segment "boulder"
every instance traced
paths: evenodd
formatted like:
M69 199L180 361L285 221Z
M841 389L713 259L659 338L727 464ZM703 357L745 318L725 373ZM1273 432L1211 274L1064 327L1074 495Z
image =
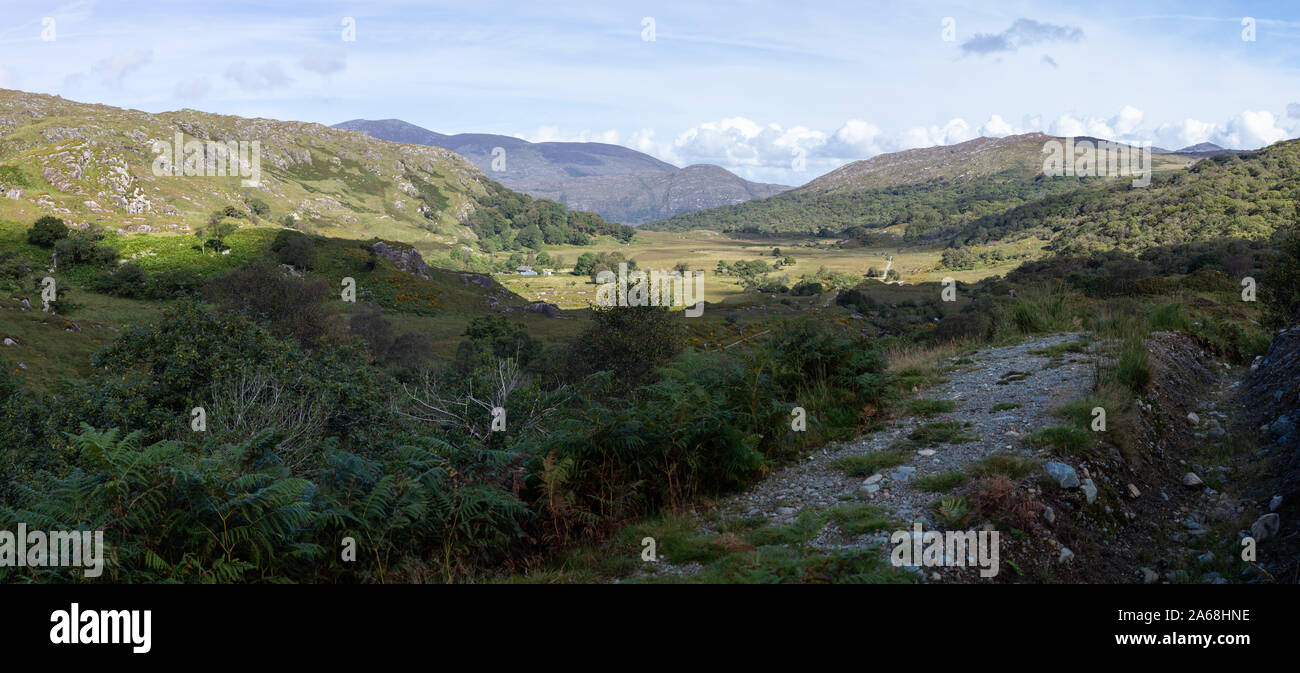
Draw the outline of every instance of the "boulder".
M1265 540L1276 535L1280 528L1280 516L1276 513L1269 513L1260 517L1251 525L1250 532L1257 542Z
M1073 467L1063 463L1053 461L1045 464L1044 468L1048 475L1052 477L1062 488L1075 488L1080 486L1080 481L1076 472Z

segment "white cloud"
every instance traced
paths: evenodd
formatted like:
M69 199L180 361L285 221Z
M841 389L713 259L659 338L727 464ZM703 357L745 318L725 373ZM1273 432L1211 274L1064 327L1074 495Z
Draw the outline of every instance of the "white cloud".
M1086 117L1082 119L1067 114L1059 117L1048 127L1048 132L1052 135L1063 137L1076 136L1088 136L1106 139L1117 139L1121 136L1104 120L1092 117Z
M346 58L342 52L332 51L314 51L303 56L299 63L302 68L326 76L343 71L346 67Z
M1002 137L1018 133L1018 130L1014 128L1000 116L995 114L991 116L987 122L980 128L979 133L982 136L995 137Z
M1189 118L1179 122L1164 124L1155 129L1155 145L1173 150L1209 141L1215 132L1215 124Z
M117 88L121 86L125 76L137 70L152 60L152 53L134 49L129 49L96 62L92 67L92 71L99 76L102 82L107 86Z
M1279 125L1280 120L1268 111L1251 111L1247 110L1219 125L1189 118L1177 123L1161 125L1155 129L1156 144L1169 149L1177 149L1201 143L1208 142L1230 149L1255 149L1295 136L1300 130L1300 125L1291 125L1290 130Z
M850 119L834 133L825 145L819 149L819 155L836 158L872 156L886 151L882 143L885 139L879 126L863 120Z
M1268 145L1288 137L1288 133L1277 126L1277 120L1270 111L1245 111L1227 122L1222 130L1216 134L1216 144L1230 148L1254 148Z
M1129 105L1125 105L1117 115L1111 119L1110 124L1118 135L1122 136L1126 136L1134 132L1140 125L1144 115L1143 111Z
M673 159L684 164L708 163L731 167L760 168L790 168L796 156L826 144L828 137L826 133L802 126L786 128L774 123L763 125L743 117L730 117L719 121L702 123L679 134L673 141L667 152Z
M624 145L681 166L703 163L718 164L749 179L798 184L850 162L900 150L956 144L982 136L997 137L1034 132L1063 136L1089 136L1138 144L1148 142L1171 150L1210 141L1228 148L1254 148L1300 134L1300 121L1283 120L1266 111L1246 111L1219 125L1190 118L1153 127L1143 125L1145 113L1127 104L1110 116L1095 116L1064 114L1045 124L1041 115L1024 116L1019 126L994 113L977 129L962 118L954 118L942 125L916 126L890 132L865 119L849 119L832 132L803 126L786 127L773 123L765 124L740 116L699 123L664 141L657 140L654 128L643 128L630 134ZM520 137L535 141L551 140L617 142L618 134L612 130L598 134L587 131L568 136L552 125Z
M912 127L903 132L898 144L901 149L910 149L953 144L968 141L978 136L964 119L954 118L941 127L937 126L923 127Z
M239 61L230 65L225 73L226 77L234 81L241 89L251 92L255 92L281 88L293 81L284 73L279 63L272 61L255 66L243 61Z

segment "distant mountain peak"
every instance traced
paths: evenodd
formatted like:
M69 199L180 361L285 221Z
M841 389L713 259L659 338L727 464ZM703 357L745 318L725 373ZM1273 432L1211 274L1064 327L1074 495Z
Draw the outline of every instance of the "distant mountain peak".
M1177 151L1177 153L1220 152L1228 150L1215 144L1207 142L1203 142L1191 146L1185 147Z
M445 135L397 119L377 120L354 119L334 126L363 132L379 140L441 147L462 155L493 179L507 187L538 197L552 199L573 207L593 211L610 221L638 224L682 213L764 197L788 190L788 186L752 183L717 165L697 165L680 168L638 151L615 144L592 142L531 142L510 136L473 133Z

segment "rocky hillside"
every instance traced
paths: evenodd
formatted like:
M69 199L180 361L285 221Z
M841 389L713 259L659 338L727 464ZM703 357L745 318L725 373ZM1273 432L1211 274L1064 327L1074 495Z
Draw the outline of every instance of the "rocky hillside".
M409 242L429 251L461 245L475 237L463 224L495 185L479 169L454 152L437 147L386 143L359 132L308 123L216 115L188 109L157 114L70 101L60 97L0 89L0 195L0 218L26 223L46 214L59 216L76 227L94 224L131 231L186 232L203 223L212 212L232 205L247 214L253 222L287 224L301 229L343 238L381 238ZM172 146L177 133L186 141L260 143L260 180L258 186L244 186L248 177L228 168L223 176L156 175L157 141ZM218 170L217 156L206 156L208 173ZM158 164L169 169L169 157ZM233 159L218 149L221 159Z
M1063 140L1039 132L998 138L981 137L959 144L916 149L880 155L867 160L850 163L816 179L802 187L800 191L822 193L862 191L929 182L934 180L966 181L993 176L1016 177L1029 180L1043 172L1044 143ZM1189 160L1179 155L1171 154L1153 157L1153 169L1159 170L1185 166ZM1077 138L1095 142L1097 138Z
M1295 523L1300 513L1300 311L1296 312L1288 327L1278 332L1265 355L1256 360L1244 384L1241 396L1242 407L1248 411L1247 420L1257 429L1262 452L1270 461L1268 489L1259 494L1260 501L1267 498L1272 512L1278 515L1280 549L1278 556L1286 560L1281 575L1288 581L1295 581L1296 573L1300 571L1300 528Z
M538 197L557 200L573 208L595 212L608 220L628 224L638 224L679 214L766 197L788 190L788 186L750 182L716 165L695 165L681 169L643 153L616 145L587 142L552 142L532 143L514 137L489 134L440 134L400 120L357 120L336 124L336 128L354 129L391 142L439 146L462 154L491 177L507 187ZM503 160L493 161L501 154L497 149L504 150Z

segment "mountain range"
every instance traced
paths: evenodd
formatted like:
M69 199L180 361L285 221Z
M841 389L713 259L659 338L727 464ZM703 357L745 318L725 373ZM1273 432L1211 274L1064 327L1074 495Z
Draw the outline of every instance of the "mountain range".
M716 165L693 165L681 169L643 153L622 146L592 142L531 142L510 136L473 133L445 135L397 119L379 120L355 119L338 124L334 127L361 131L376 138L393 142L441 147L459 153L500 184L535 197L556 200L572 208L594 212L611 221L635 225L683 213L762 198L790 190L789 186L750 182Z

